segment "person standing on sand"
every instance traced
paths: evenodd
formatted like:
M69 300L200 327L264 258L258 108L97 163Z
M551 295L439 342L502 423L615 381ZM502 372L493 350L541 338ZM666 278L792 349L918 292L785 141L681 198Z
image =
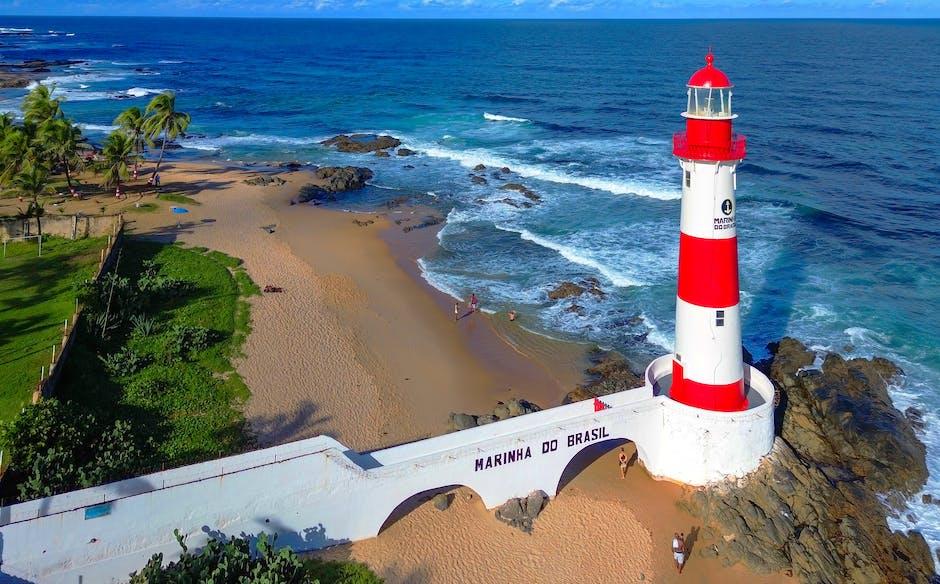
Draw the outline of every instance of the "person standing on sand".
M476 293L472 293L470 299L470 312L472 313L476 312L478 305L478 300L475 294Z
M460 303L455 301L454 306L454 314L455 322L459 321L459 311Z
M685 555L684 533L682 534L674 533L674 537L672 543L673 556L678 573L681 574L684 567Z
M626 474L628 467L628 458L623 447L622 449L621 447L619 455L619 463L621 475L621 479L625 479Z

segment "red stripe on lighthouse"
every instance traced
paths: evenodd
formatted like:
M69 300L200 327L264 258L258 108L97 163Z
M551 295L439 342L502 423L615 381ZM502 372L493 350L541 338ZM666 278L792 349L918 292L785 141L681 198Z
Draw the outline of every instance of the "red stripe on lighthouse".
M674 360L672 381L669 391L669 397L681 403L694 407L715 411L741 411L747 409L746 391L742 380L723 385L712 385L697 382L684 377L684 370L681 364Z
M736 237L721 239L707 239L695 237L680 232L679 264L678 275L678 296L684 301L698 306L717 308L733 306L739 303L737 244Z

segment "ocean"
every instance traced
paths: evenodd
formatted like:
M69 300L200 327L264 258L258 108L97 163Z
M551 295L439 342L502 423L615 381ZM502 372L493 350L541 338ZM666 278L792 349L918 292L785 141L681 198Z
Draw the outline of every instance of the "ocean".
M94 141L101 141L119 112L167 88L177 92L177 107L192 114L191 132L170 158L202 158L241 164L291 160L320 164L356 164L374 169L372 185L342 204L367 207L406 194L448 213L439 248L420 261L426 280L457 298L476 292L485 310L518 310L522 324L538 333L620 349L639 366L672 348L680 188L680 169L671 154L671 135L682 128L686 81L712 46L717 64L735 83L736 130L748 136L748 156L738 171L738 214L744 341L757 359L765 355L767 343L789 334L816 348L857 356L884 355L901 365L907 377L891 392L899 409L914 406L925 411L930 479L926 491L940 495L940 170L937 120L940 113L940 21L377 21L0 17L0 60L10 61L34 58L84 60L47 79L66 100L64 109ZM409 157L338 154L317 144L338 132L392 133L419 154ZM578 299L579 311L548 301L546 293L560 281L596 278L607 297ZM940 546L940 507L921 504L919 496L893 526L922 529L934 549ZM543 201L524 209L500 203L507 195L490 171L506 166ZM0 109L16 112L25 90L2 90ZM480 162L488 167L486 185L471 183L468 172Z

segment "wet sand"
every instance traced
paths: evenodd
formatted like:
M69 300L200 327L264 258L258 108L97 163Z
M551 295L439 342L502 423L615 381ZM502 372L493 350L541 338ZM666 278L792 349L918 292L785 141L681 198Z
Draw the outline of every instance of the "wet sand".
M498 400L518 395L546 407L556 405L582 376L585 347L530 334L501 315L476 314L454 323L452 300L424 283L413 260L435 243L433 228L404 233L392 220L410 211L357 214L287 203L310 177L302 171L281 174L284 186L248 187L241 181L258 173L197 164L174 164L161 171L165 190L186 189L201 205L191 205L180 229L163 200L155 213L129 213L131 233L215 249L240 258L256 284L280 286L285 292L252 298L252 332L236 365L252 392L244 413L261 444L273 444L326 433L357 450L369 450L444 432L450 411L489 412ZM327 550L320 555L363 560L390 582L774 582L788 580L780 576L759 578L740 568L724 569L718 561L700 558L695 548L683 576L675 575L669 545L673 531L691 532L697 524L674 505L684 488L651 480L639 466L632 466L625 481L620 479L614 450L588 465L568 483L537 520L531 537L496 521L469 489L457 493L452 507L442 513L427 502L388 526L379 537ZM65 213L84 207L94 213L102 203L115 210L135 203L133 195L128 201L68 202ZM352 221L374 221L361 228ZM137 202L153 202L149 195Z

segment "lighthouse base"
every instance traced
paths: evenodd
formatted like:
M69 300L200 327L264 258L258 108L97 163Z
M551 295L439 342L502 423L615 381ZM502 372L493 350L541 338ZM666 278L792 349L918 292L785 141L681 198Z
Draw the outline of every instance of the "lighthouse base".
M653 476L693 485L702 485L733 477L740 477L756 469L762 457L771 451L774 434L773 404L774 388L772 383L763 373L748 365L744 365L744 381L748 407L744 410L733 412L712 411L689 406L672 399L663 400L662 429L660 439L648 445L641 458L646 468ZM654 395L668 396L673 372L673 355L669 354L654 360L646 370L645 383Z

